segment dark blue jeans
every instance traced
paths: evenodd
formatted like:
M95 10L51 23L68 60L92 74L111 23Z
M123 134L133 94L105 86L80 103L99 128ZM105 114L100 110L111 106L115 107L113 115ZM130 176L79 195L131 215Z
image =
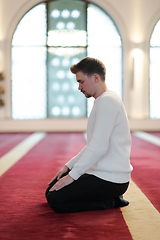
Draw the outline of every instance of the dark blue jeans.
M57 191L49 191L52 186L57 182L57 179L52 182L47 189L45 195L47 199L49 206L56 212L62 213L77 212L95 210L100 210L113 208L118 207L122 207L130 204L121 197L126 191L130 182L120 184L107 181L99 178L93 175L87 174L83 174L79 179ZM68 172L62 176L62 177L68 174Z

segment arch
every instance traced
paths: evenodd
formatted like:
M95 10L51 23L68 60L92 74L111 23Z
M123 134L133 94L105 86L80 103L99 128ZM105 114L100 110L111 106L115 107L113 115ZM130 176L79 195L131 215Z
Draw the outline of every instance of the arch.
M146 36L147 36L146 38L148 42L148 46L150 46L150 41L154 28L159 20L160 18L160 8L158 8L152 15L152 16L149 20L147 25L147 29Z
M159 78L160 80L160 72L159 68L160 60L160 42L159 44L160 37L159 39L160 31L160 19L159 19L156 24L153 30L150 40L150 118L154 119L155 118L159 118L160 120L160 112L159 108L160 96L159 98L160 83Z

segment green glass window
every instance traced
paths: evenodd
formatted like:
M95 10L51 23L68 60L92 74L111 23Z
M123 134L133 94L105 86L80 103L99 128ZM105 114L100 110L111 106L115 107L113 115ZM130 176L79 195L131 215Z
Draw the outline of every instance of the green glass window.
M87 112L86 105L86 100L84 96L77 90L78 86L75 80L74 74L71 74L69 69L71 65L77 63L78 61L86 56L87 39L86 38L86 3L79 1L56 1L48 3L48 37L47 41L48 45L48 65L47 63L48 71L48 117L71 117L69 118L77 117L85 117Z
M78 85L75 78L75 75L70 72L70 66L76 63L86 56L94 57L103 61L107 69L107 86L112 90L117 92L122 99L122 47L120 34L112 19L101 9L95 5L84 1L62 0L58 1L49 1L38 5L31 9L22 19L19 23L13 36L12 43L12 117L15 119L27 119L56 118L78 118L87 117L91 110L94 99L86 99L84 95L78 91Z

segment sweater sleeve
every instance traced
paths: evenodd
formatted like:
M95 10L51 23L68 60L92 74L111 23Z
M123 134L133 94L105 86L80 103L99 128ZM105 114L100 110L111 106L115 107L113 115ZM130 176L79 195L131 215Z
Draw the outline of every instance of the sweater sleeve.
M118 101L109 97L102 97L98 102L96 106L96 115L95 119L94 128L91 139L87 144L80 157L69 174L72 178L76 180L77 179L83 174L87 171L106 153L108 149L110 136L115 125L117 116L120 108Z
M70 170L73 168L73 167L81 157L83 155L83 151L84 152L86 147L84 147L81 151L68 162L65 164Z

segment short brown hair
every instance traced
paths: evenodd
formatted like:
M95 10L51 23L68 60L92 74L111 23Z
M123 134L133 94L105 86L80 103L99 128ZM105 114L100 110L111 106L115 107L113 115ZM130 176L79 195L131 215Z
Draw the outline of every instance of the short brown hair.
M95 73L97 73L100 77L102 81L105 81L106 73L106 69L104 65L100 60L94 58L88 57L86 57L81 60L81 61L76 64L72 65L70 68L71 72L75 74L80 71L89 76L91 76Z

